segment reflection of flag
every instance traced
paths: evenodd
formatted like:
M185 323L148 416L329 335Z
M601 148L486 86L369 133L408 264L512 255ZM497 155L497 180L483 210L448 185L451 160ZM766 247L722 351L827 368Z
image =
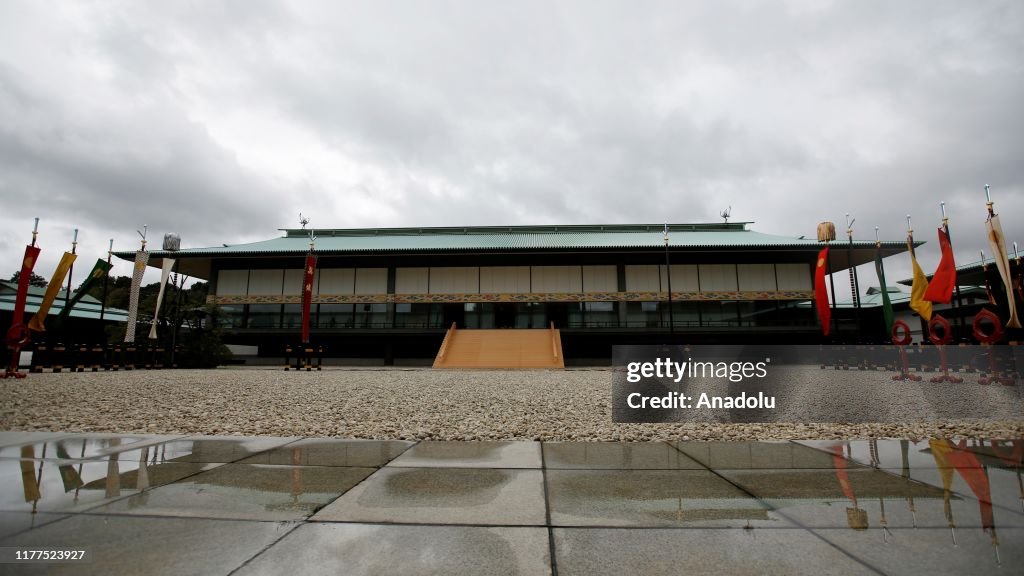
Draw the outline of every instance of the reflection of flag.
M309 343L310 316L313 286L317 257L312 254L308 254L306 258L302 291L302 343Z
M938 237L941 254L941 258L937 268L923 296L925 300L935 303L947 304L951 302L953 292L956 281L956 272L954 258L948 234L943 228L938 228Z
M951 497L951 491L953 476L953 468L947 460L947 456L952 450L948 440L940 440L934 439L929 441L930 450L938 468L943 485L944 493L944 513L951 527L954 521L952 516Z
M22 324L24 316L24 311L27 299L27 294L31 275L36 261L40 252L40 248L33 246L26 246L26 249L20 274L12 320L12 326L16 326Z
M917 262L912 242L912 238L908 238L908 246L912 263L913 275L910 306L925 320L930 321L932 313L932 303L924 299L924 295L928 287L928 282L923 272Z
M997 268L1006 289L1006 296L1009 309L1009 318L1006 324L1007 328L1021 328L1017 313L1005 242L998 215L992 214L986 222L986 228L989 242Z
M21 455L20 466L23 486L24 497L26 502L31 502L39 500L41 496L35 473L34 464L34 445L21 446Z
M175 259L164 258L162 267L160 284L149 335L149 339L157 339L157 322L159 317L159 313L168 279L175 263Z
M129 307L127 321L124 343L134 343L138 308L139 291L149 257L149 252L140 249L136 254L129 296Z
M827 337L830 331L831 313L828 294L825 285L825 276L827 268L828 256L828 246L820 251L816 266L814 290L817 307L824 335Z
M85 484L78 473L72 465L65 464L58 467L64 487L66 493L81 487ZM63 442L57 443L57 453L59 459L66 460L72 459L64 447Z
M891 333L894 321L893 309L891 303L888 293L884 271L880 247L876 247L875 264L876 271L882 292L883 308L883 312L886 325L886 334Z
M45 331L44 321L52 304L61 288L65 277L77 257L74 253L65 252L60 261L48 285L42 301L36 313L28 325L31 330L39 332Z
M968 449L965 443L961 443L945 455L947 459L966 482L979 502L979 507L983 530L994 528L993 507L989 479L985 470L973 452Z
M70 299L59 314L60 319L66 318L74 307L87 293L94 283L102 279L109 271L112 266L111 264L98 258L92 270L80 286L77 291Z

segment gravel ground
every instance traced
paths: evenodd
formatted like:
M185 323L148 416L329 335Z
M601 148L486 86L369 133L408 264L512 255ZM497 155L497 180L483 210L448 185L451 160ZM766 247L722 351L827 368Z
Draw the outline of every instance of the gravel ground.
M25 380L0 380L0 429L168 434L205 434L346 437L384 439L641 441L658 440L721 440L907 438L967 436L977 438L1024 438L1024 413L1015 418L958 420L924 423L809 424L805 423L748 424L744 423L612 424L609 370L528 371L434 371L427 369L333 369L320 372L285 372L280 370L223 369L215 370L144 371L105 373L30 374Z

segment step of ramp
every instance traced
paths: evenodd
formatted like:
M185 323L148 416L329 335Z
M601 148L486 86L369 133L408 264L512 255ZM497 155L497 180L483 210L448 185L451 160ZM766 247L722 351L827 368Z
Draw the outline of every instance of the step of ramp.
M446 336L433 365L436 368L564 368L560 337L560 332L556 329L503 329L499 330L479 329L458 329L453 325Z

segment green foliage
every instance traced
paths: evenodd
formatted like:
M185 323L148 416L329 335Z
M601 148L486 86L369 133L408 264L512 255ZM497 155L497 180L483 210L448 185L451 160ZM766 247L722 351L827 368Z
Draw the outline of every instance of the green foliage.
M29 283L30 286L41 287L45 288L48 284L47 279L39 275L34 272L32 272L30 276ZM19 281L21 271L19 270L12 275L10 279L11 282L16 283Z
M189 312L191 329L179 342L182 348L178 361L179 366L189 368L213 368L227 363L232 359L232 354L222 342L220 325L224 313L215 303L198 308Z

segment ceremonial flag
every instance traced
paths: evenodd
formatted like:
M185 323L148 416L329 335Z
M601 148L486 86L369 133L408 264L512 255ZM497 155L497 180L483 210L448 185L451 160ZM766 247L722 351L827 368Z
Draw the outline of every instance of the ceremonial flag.
M989 242L999 274L1004 284L1009 311L1009 319L1005 325L1009 328L1021 328L1017 313L1005 242L998 215L991 214L985 224Z
M37 311L28 325L29 329L37 332L41 332L45 331L44 322L51 306L59 292L64 279L77 256L69 252L65 252L60 261L48 285L42 301Z
M953 449L948 440L940 440L934 439L929 441L929 445L933 458L936 463L943 484L944 498L944 514L952 529L954 520L952 515L951 496L954 468L947 460L947 456Z
M816 266L814 290L817 307L824 334L827 337L830 331L831 311L829 304L829 299L825 284L825 277L827 268L828 256L828 246L820 251Z
M23 323L25 304L26 306L28 288L33 269L40 252L40 248L33 246L26 246L25 254L23 260L23 264L19 276L19 280L12 320L12 327L20 325Z
M127 321L124 343L134 343L138 308L139 291L149 258L149 252L140 249L136 254L129 296L129 307Z
M314 254L309 253L306 258L302 294L302 343L305 344L309 342L310 316L314 277L317 259Z
M21 451L20 467L22 479L24 496L25 502L33 502L40 499L41 495L36 477L34 466L34 449L33 445L21 446Z
M160 285L150 330L148 337L151 339L157 339L157 324L160 310L167 282L172 269L175 263L175 259L164 258L162 268Z
M880 247L876 247L875 264L876 271L882 293L883 307L883 313L886 326L886 334L891 333L894 322L894 315L892 305L889 296L884 273L884 268L881 254Z
M107 274L112 266L111 264L101 259L98 259L92 270L75 293L61 311L58 317L60 319L66 318L74 307L87 293L93 285Z
M941 258L937 268L923 296L925 300L935 303L947 304L951 302L953 291L956 284L956 272L954 258L948 234L940 227L938 231L938 236L941 253Z
M84 486L84 483L79 474L71 464L63 464L58 466L63 485L66 493ZM63 442L57 442L57 454L59 459L64 460L70 460L71 458L64 446Z
M912 263L913 277L910 306L926 321L930 321L932 313L932 303L924 299L924 295L928 287L928 282L917 261L913 248L912 239L908 238L908 245Z
M965 441L961 441L946 454L946 459L966 482L979 503L979 509L983 531L987 531L995 527L990 482L986 471L973 452L968 449Z

